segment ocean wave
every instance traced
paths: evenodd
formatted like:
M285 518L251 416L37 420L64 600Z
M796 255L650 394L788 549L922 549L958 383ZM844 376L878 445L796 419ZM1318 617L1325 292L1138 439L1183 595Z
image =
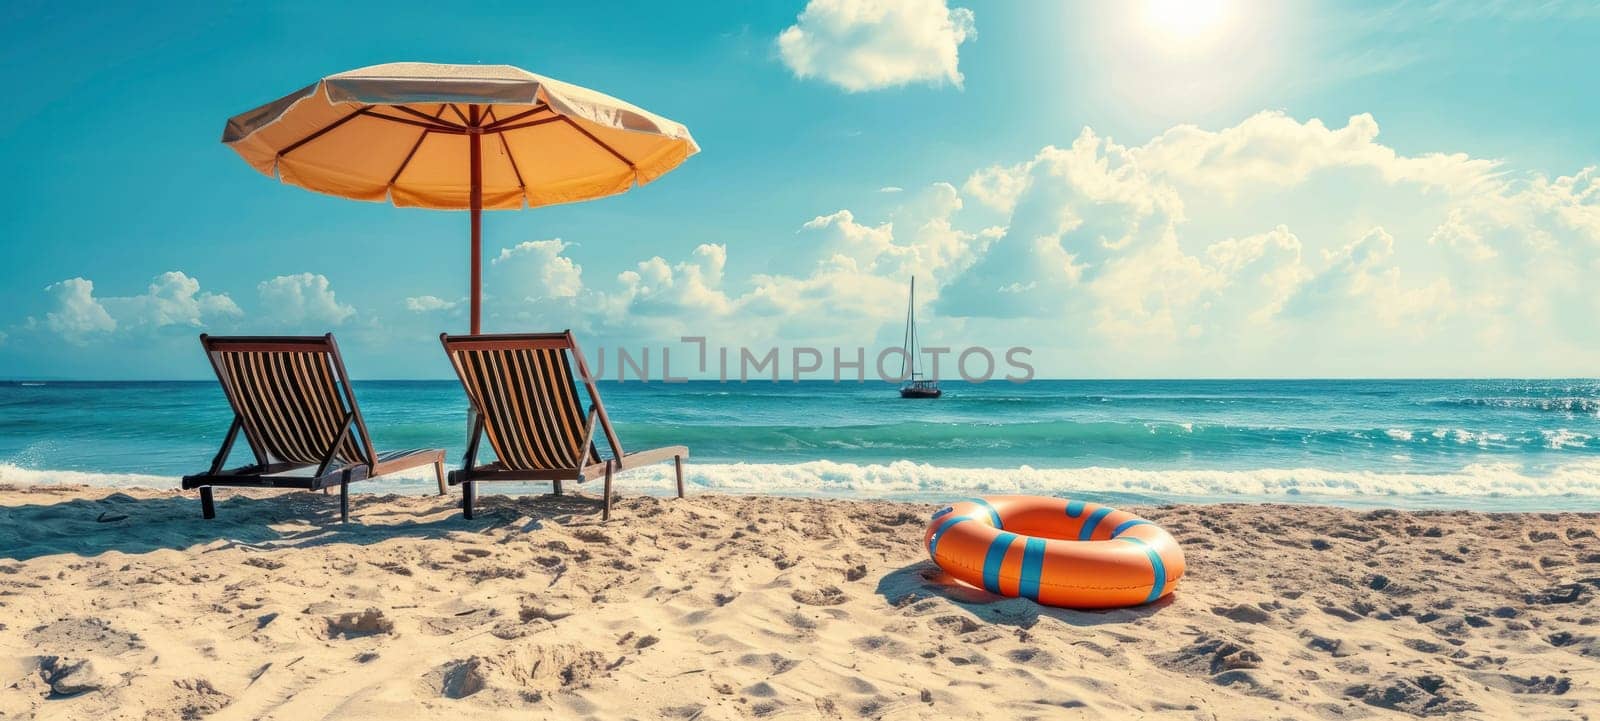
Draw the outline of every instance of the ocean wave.
M789 460L773 453L830 457L830 453L873 452L881 458L846 458L840 460L881 460L884 453L924 458L952 453L991 453L1025 451L1033 458L1058 459L1100 454L1132 454L1146 458L1198 453L1247 453L1291 449L1336 453L1389 448L1406 451L1425 450L1436 456L1460 452L1591 451L1592 435L1578 430L1529 428L1517 430L1476 429L1467 427L1425 427L1330 428L1214 423L1172 420L1088 421L1061 420L1016 422L994 419L987 421L912 421L866 425L807 426L746 424L733 434L723 425L664 425L626 424L618 427L624 435L644 444L684 444L712 451L717 459Z
M1600 461L1568 464L1540 474L1528 474L1515 464L1470 464L1455 472L1433 474L1339 471L1310 468L1272 468L1249 470L1146 470L1110 467L1052 469L1021 466L1014 468L954 468L904 461L882 464L856 464L825 461L793 463L690 463L685 466L686 481L695 488L731 493L857 497L937 497L960 494L1111 494L1156 500L1177 499L1241 500L1302 498L1389 501L1408 497L1451 498L1580 498L1600 500ZM178 478L152 475L27 469L0 463L0 484L81 484L93 486L175 488ZM672 466L662 464L617 477L617 487L631 491L659 492L672 486ZM359 484L360 491L426 492L434 487L430 471L419 471Z
M1585 433L1564 429L1542 430L1540 433L1546 447L1555 450L1573 447L1587 447L1587 442L1593 439L1592 435Z
M181 478L149 474L93 472L68 470L50 470L27 468L8 463L0 463L0 483L22 485L40 485L57 484L123 488L128 487L155 488L168 488L177 486Z
M1569 414L1600 415L1600 398L1587 396L1538 397L1507 396L1503 397L1476 397L1438 398L1425 401L1424 405L1448 407L1520 410Z

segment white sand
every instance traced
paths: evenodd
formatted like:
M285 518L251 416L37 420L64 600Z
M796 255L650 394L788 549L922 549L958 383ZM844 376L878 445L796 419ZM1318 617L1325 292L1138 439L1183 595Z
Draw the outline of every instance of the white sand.
M335 523L335 496L219 493L219 519L203 522L193 495L61 486L0 487L0 718L572 718L1382 718L1421 715L1470 718L1582 718L1600 709L1600 515L1366 512L1314 507L1234 505L1136 509L1171 529L1186 549L1190 573L1172 598L1154 607L1099 613L1059 611L949 585L926 561L919 542L930 507L895 503L701 496L679 501L627 496L601 525L594 498L485 497L480 519L465 522L449 498L356 496L352 524Z

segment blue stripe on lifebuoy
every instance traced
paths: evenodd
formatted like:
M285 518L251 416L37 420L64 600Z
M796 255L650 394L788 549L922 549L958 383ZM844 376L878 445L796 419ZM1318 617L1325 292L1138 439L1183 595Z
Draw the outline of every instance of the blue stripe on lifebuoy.
M928 548L931 558L936 561L936 548L944 533L957 523L972 519L968 516L963 515L948 518L937 528L930 538Z
M1038 601L1046 543L1043 538L1028 538L1025 543L1019 586L1019 595L1030 600Z
M1116 538L1125 531L1133 527L1143 525L1152 525L1151 522L1141 519L1136 518L1125 521L1114 528L1111 535L1114 540Z
M999 529L1003 529L1003 524L999 513L989 502L981 498L974 497L966 499L966 501L980 505L987 510L991 519L993 527Z
M1002 532L993 540L986 554L983 567L983 581L985 589L991 593L1000 594L999 578L1004 559L1013 541L1018 537L1016 533Z
M1099 522L1114 509L1107 507L1101 507L1093 511L1083 524L1079 536L1079 541L1089 541Z
M937 520L943 516L947 515L954 511L953 506L947 506L931 515L930 521Z
M1076 518L1081 515L1086 505L1084 501L1073 500L1068 503L1066 510L1066 515L1070 518Z
M1133 543L1144 549L1151 563L1153 578L1152 588L1144 603L1149 603L1160 597L1166 582L1166 572L1163 561L1157 551L1144 541L1134 537L1118 539Z

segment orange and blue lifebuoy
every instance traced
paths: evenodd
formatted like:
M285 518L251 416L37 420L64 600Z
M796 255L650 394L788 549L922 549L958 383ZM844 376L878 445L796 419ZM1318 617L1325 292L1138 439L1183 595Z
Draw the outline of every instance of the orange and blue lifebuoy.
M1028 598L1042 604L1072 608L1111 608L1151 603L1170 593L1185 573L1185 559L1175 539L1164 529L1130 513L1083 501L1034 496L997 496L962 500L935 512L923 542L934 562L957 580L999 595Z

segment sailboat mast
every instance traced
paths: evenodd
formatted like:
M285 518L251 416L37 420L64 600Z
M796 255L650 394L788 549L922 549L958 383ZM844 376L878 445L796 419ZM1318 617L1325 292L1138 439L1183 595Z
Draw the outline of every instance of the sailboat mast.
M907 366L910 365L912 374L916 373L912 348L914 343L914 286L915 280L913 275L911 282L911 295L908 301L908 309L906 327L902 347L903 352L902 359L902 367L900 373L901 380L909 380L912 376L907 376Z
M911 377L914 381L918 376L918 341L915 320L915 276L911 277L908 304L908 331L910 339L909 347L907 352L911 368Z

